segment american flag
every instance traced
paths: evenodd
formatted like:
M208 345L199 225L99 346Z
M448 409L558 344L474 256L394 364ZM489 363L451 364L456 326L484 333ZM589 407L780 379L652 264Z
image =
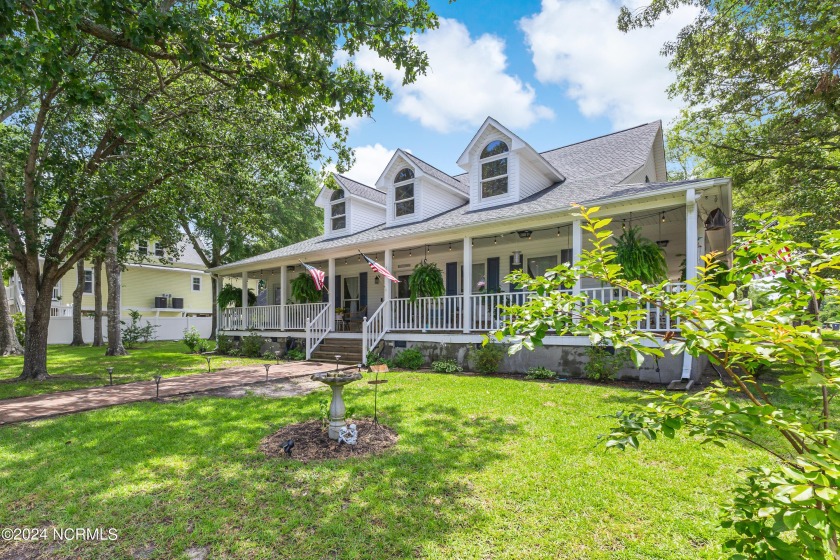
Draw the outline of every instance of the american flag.
M383 266L371 259L366 255L362 253L362 255L374 272L375 272L394 282L399 282L399 280L389 271Z
M316 287L320 291L324 290L325 285L325 272L314 267L302 262L301 264L305 267L307 271L311 276Z

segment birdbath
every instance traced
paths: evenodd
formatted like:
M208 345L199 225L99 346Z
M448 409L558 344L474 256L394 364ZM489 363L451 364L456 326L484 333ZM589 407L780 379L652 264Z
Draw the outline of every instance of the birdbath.
M330 438L334 440L338 440L340 429L345 427L345 416L346 410L342 394L344 386L362 378L362 374L357 371L346 371L324 372L315 373L311 377L312 380L321 382L331 387L332 391L332 398L329 411L330 420L328 433Z

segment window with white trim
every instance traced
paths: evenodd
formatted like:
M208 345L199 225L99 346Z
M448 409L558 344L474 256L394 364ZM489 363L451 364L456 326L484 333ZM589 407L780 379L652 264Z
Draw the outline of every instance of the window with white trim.
M480 182L482 199L503 195L508 193L508 156L509 149L506 143L500 140L493 140L485 146L480 155L481 167L481 177Z
M200 292L201 291L201 287L202 279L200 276L192 276L191 283L192 291L196 292Z
M93 270L86 269L84 272L84 277L83 294L93 294L93 280L94 276L93 274Z
M154 251L156 256L163 257L164 255L164 249L162 243L158 242L155 242L154 247Z
M138 241L138 254L143 255L147 255L148 253L148 241L146 240L142 240Z
M344 199L344 190L336 190L331 197L331 231L341 230L346 228L346 202Z
M404 168L397 173L394 182L395 217L400 217L413 214L415 210L414 191L414 173L412 169L408 168Z

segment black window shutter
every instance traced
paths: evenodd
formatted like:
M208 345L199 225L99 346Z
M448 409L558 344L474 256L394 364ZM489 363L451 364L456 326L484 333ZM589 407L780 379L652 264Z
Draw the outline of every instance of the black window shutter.
M329 276L325 276L324 281L324 288L322 291L322 302L327 303L328 303L329 297Z
M363 272L359 274L359 309L362 310L367 306L368 302L368 272Z
M513 260L514 258L512 254L509 258L510 268L510 272L519 271L523 269L523 264L514 265ZM522 291L514 284L509 284L509 289L510 293ZM524 256L521 257L521 262L524 263Z
M500 274L500 257L492 257L487 259L487 267L486 288L488 292L500 291L501 287ZM479 279L473 279L473 287L477 283Z
M338 308L342 307L342 287L343 287L341 275L336 275L335 278L336 287L335 300L335 307Z
M445 274L446 276L446 296L452 296L457 295L458 288L457 277L458 262L451 262L446 264Z

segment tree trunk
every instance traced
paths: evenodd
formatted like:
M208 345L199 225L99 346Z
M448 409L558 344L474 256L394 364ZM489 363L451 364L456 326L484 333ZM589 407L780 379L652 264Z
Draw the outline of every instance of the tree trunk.
M94 301L94 319L93 346L98 347L103 346L102 327L102 319L103 315L102 306L102 287L101 283L102 271L102 258L96 257L93 262L93 279Z
M4 356L13 355L19 355L23 353L23 349L17 337L14 327L14 323L12 318L8 301L8 295L4 283L0 280L0 320L0 355Z
M121 328L121 270L118 258L118 230L115 226L107 246L105 263L108 291L107 315L108 319L108 344L106 352L106 356L120 356L128 354L122 343Z
M52 290L57 280L42 279L39 291L38 280L38 273L33 274L27 271L23 275L19 269L19 274L23 281L24 296L25 300L26 330L24 345L24 357L23 372L18 379L25 380L45 379L49 378L47 367L47 350L48 332L52 299ZM37 270L37 266L33 266L32 270Z
M73 330L72 337L71 346L84 346L85 344L82 333L82 298L84 291L85 275L84 264L84 260L79 260L76 266L77 278L77 284L73 292L72 326Z
M214 276L211 277L211 308L212 312L211 319L211 330L209 340L216 340L217 323L219 319L217 311L218 311L218 306L216 298L217 290L217 278Z

